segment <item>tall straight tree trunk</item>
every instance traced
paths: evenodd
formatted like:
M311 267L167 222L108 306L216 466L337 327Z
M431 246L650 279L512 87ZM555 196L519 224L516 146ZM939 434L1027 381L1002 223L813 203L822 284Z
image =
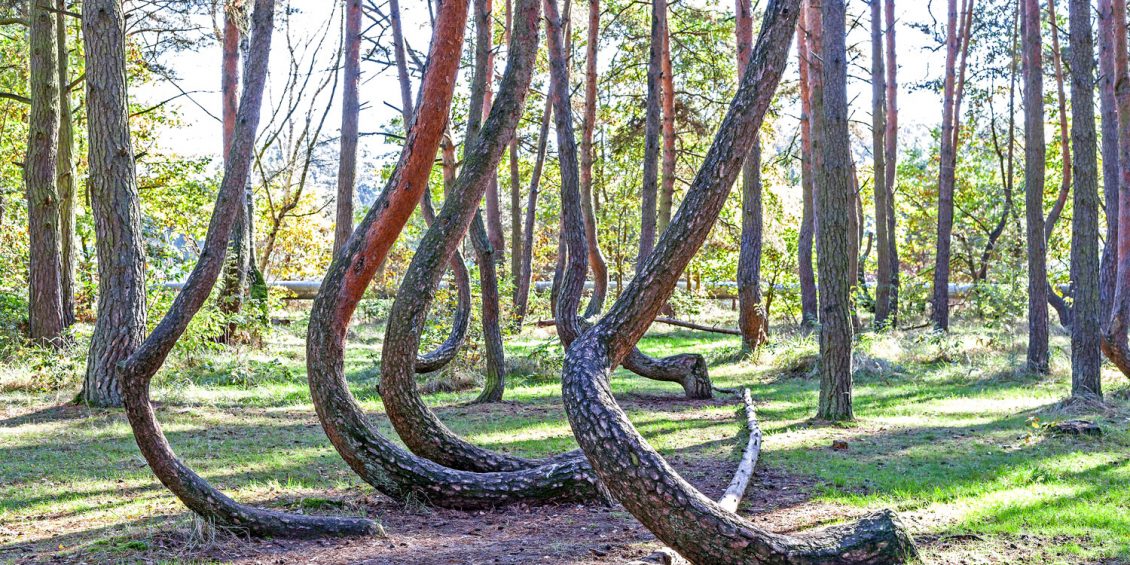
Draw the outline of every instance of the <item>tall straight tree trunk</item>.
M66 0L56 0L56 27L58 62L59 92L59 115L60 115L57 170L57 180L60 199L60 224L61 296L64 324L68 326L75 322L75 253L74 249L75 233L75 198L76 190L73 152L74 148L72 105L69 81L69 51L67 46L66 13Z
M224 6L224 33L222 47L221 82L222 108L222 150L225 167L229 160L238 111L240 51L243 2L231 2ZM250 219L246 201L236 215L221 283L219 302L220 310L229 316L239 313L242 307L250 269L251 240L248 236ZM221 340L227 342L235 338L238 325L234 320L227 324ZM245 190L242 197L247 200L248 196Z
M1124 375L1130 377L1130 345L1128 341L1128 328L1130 324L1130 228L1130 171L1130 75L1127 62L1127 15L1126 0L1112 0L1113 31L1114 83L1117 106L1119 159L1118 194L1119 193L1116 280L1110 316L1103 331L1103 352L1120 370Z
M61 345L65 323L62 299L62 266L61 262L59 192L57 182L60 89L59 85L56 19L49 6L39 2L32 2L29 9L30 87L31 107L29 115L29 130L24 171L28 202L29 262L29 334L32 340L45 344Z
M1048 323L1046 245L1044 229L1043 196L1045 173L1045 150L1044 127L1040 8L1038 0L1023 0L1022 19L1022 42L1025 116L1025 180L1029 300L1028 309L1029 340L1027 355L1028 370L1037 373L1046 373L1048 369Z
M753 352L768 339L768 321L762 303L760 284L760 267L762 247L762 186L760 170L761 160L760 142L756 140L743 166L742 183L742 226L737 273L738 298L739 302L738 324L742 339L743 351ZM748 0L737 0L735 4L737 65L739 82L749 64L752 52L753 32L752 6Z
M1060 130L1060 142L1062 166L1062 172L1060 188L1056 199L1046 218L1044 227L1045 239L1050 242L1056 224L1067 201L1072 185L1072 164L1070 135L1063 65L1058 32L1058 20L1055 7L1055 0L1048 0L1048 16L1052 42L1051 49L1055 79L1057 88L1058 118ZM1072 308L1051 284L1049 279L1047 293L1049 303L1056 311L1063 326L1070 328L1072 324Z
M814 328L818 322L818 302L813 261L813 250L815 234L815 211L814 204L815 160L813 140L813 127L814 123L812 106L811 75L813 68L809 36L808 16L812 11L809 7L811 0L805 0L800 9L797 25L797 44L799 75L799 94L801 105L801 154L802 214L798 240L798 272L800 284L802 319L802 327Z
M666 0L651 0L651 28L647 85L645 127L644 135L645 144L641 193L641 220L637 266L652 252L656 238L657 202L659 175L661 120L662 30L666 28Z
M1106 226L1100 269L1100 300L1101 320L1105 321L1109 319L1114 297L1119 230L1119 178L1120 164L1118 108L1115 92L1114 25L1111 0L1098 0L1098 21L1099 99L1100 103L1102 172Z
M1072 377L1072 398L1102 398L1101 375L1099 281L1098 224L1099 196L1093 95L1094 91L1094 49L1092 37L1091 8L1089 0L1069 0L1069 37L1071 60L1071 94L1073 118L1071 133L1075 156L1071 257L1071 278L1073 285L1073 318L1071 327Z
M956 120L955 105L955 88L958 47L961 34L958 17L957 0L948 0L945 74L943 98L943 108L939 171L937 238L934 269L931 320L936 330L949 331L949 303L950 255L953 218L953 195L955 179L955 137L954 133Z
M822 53L823 81L823 114L819 124L823 131L821 136L822 154L817 195L820 213L820 227L818 231L818 265L820 284L819 293L821 317L820 346L821 359L820 368L821 382L818 417L827 420L853 420L852 401L852 355L853 323L850 291L856 273L851 270L852 258L858 252L852 247L855 200L853 189L848 120L846 41L846 21L844 0L824 0L822 11L823 45Z
M890 187L886 179L886 94L883 34L882 5L880 0L871 0L872 77L872 134L873 174L877 270L874 323L877 328L889 327L890 305L890 293L892 276L890 236L888 231L890 226L887 215L890 208L888 191Z
M520 327L523 322L527 312L530 289L532 282L532 260L534 232L536 225L536 209L540 183L546 155L551 113L551 99L547 95L538 138L538 147L529 187L527 205L525 213L522 246L522 257L518 285L515 292L514 306L516 326Z
M606 297L609 278L607 265L599 244L593 198L594 190L593 176L594 148L593 140L597 113L597 63L600 27L600 0L589 0L585 76L585 91L580 163L580 179L581 201L589 265L594 281L594 290L585 312L586 317L596 316L601 311ZM666 147L668 126L665 113L664 117L665 169L666 175L667 158ZM670 126L672 161L674 149L674 126L673 117ZM670 71L669 47L666 52L666 72ZM667 92L671 86L665 81L664 100L666 105ZM662 199L659 218L662 223ZM668 197L668 218L670 214L670 201ZM670 98L673 109L673 91ZM664 186L667 180L665 175Z
M516 134L508 149L508 161L510 177L510 238L511 242L510 257L511 266L510 271L514 293L512 303L516 303L517 291L519 284L523 252L522 240L521 203L521 184L519 166L518 138ZM513 0L506 0L506 15L504 37L508 52L508 57L512 56L511 31L513 4Z
M362 13L361 0L346 0L344 40L343 46L344 54L340 151L337 187L335 225L333 251L335 255L345 244L352 232L353 224L353 204L356 184L360 105L359 98L361 25ZM405 113L412 110L404 108ZM405 128L411 127L406 123Z
M505 257L505 248L504 233L502 227L497 173L489 180L485 197L485 214L486 232L493 251L493 258L496 263L503 264ZM484 11L486 16L482 23L486 32L486 38L488 52L485 75L486 80L483 107L483 120L493 104L494 51L492 43L494 31L493 18L493 0L486 0ZM498 286L496 277L495 286Z
M661 235L670 222L672 211L676 173L676 158L675 99L670 43L670 27L665 5L661 40L661 68L662 144L662 172L658 203L657 233Z
M898 129L896 34L894 11L894 0L885 0L886 44L886 96L885 171L887 210L886 216L889 252L888 256L891 273L889 296L889 325L893 327L897 326L899 303L900 268L896 227L896 216L895 195L897 171Z

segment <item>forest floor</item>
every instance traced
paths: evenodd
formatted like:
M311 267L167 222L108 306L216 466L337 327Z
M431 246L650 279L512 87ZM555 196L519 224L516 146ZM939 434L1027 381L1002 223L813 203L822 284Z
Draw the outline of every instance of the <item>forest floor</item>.
M945 338L922 332L862 335L858 348L855 400L856 423L832 426L812 421L819 386L812 369L817 345L812 337L778 336L755 360L740 359L737 338L657 327L641 345L649 354L704 353L718 386L750 385L765 436L762 456L740 512L772 532L792 532L849 519L883 507L895 508L913 532L927 563L1130 563L1130 386L1112 367L1105 371L1106 406L1067 407L1060 403L1070 390L1066 336L1053 337L1053 374L1039 377L1023 373L1024 334L1015 327L960 326ZM71 405L74 386L38 393L26 384L83 359L53 358L0 364L0 562L467 563L619 563L651 554L660 544L623 509L581 505L517 506L475 513L401 505L375 492L348 469L324 437L311 406L305 379L300 326L274 332L265 349L194 353L178 359L158 377L153 394L163 426L178 454L211 482L240 501L305 512L365 515L380 519L388 537L317 541L250 540L200 524L155 480L138 453L122 412ZM477 390L431 393L426 398L451 428L480 446L536 457L574 448L556 380L561 354L551 330L531 329L507 343L514 370L504 404L469 405ZM721 494L741 454L736 399L724 395L708 401L687 401L675 387L620 372L614 375L613 389L638 429L689 480L711 497ZM359 330L346 363L353 392L381 429L391 433L377 394L379 338ZM421 382L426 391L473 383L473 349L455 366ZM1043 424L1075 418L1091 419L1103 428L1102 438L1056 437L1044 431ZM833 440L846 442L846 449L832 449Z

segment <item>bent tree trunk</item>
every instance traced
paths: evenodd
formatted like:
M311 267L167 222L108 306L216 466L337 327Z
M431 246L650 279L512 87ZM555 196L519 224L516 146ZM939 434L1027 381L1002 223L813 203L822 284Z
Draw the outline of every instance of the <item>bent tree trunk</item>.
M449 262L449 267L452 271L457 294L457 303L451 331L445 341L432 351L426 354L418 354L415 363L415 371L420 374L434 372L444 367L453 360L464 343L470 326L472 305L469 273L461 253L456 249ZM429 190L425 189L421 203L422 214L429 228L435 221L436 215L431 199Z
M61 250L59 238L60 228L59 194L56 175L59 127L59 88L56 19L46 2L32 2L29 13L30 85L31 108L29 115L29 128L24 173L28 203L29 251L29 338L42 344L61 346L65 323L61 289L62 277Z
M270 0L257 0L253 16L251 55L249 59L248 85L241 100L233 146L237 148L227 166L200 259L169 311L149 337L132 352L116 351L109 354L110 359L129 352L129 358L111 365L120 371L126 413L138 445L154 474L189 508L215 524L262 536L300 537L378 533L380 527L368 519L308 516L242 506L214 488L177 458L161 431L148 395L151 379L211 291L220 272L231 227L249 172L254 136L258 122L270 46L274 3ZM127 119L125 55L125 13L119 0L89 0L84 5L83 30L86 48L88 98L90 106L90 150L93 190L109 199L95 208L99 233L100 271L111 276L100 281L108 297L100 300L99 324L106 314L106 324L117 322L123 326L101 325L105 333L93 340L92 360L97 348L115 338L136 344L144 330L144 295L139 205Z
M636 277L604 318L568 348L563 375L563 397L573 431L596 471L618 501L660 539L688 559L701 563L813 563L846 562L885 563L903 560L914 555L913 543L892 513L885 512L856 523L802 536L783 536L764 531L712 501L685 482L637 432L612 397L608 383L610 370L633 346L674 289L678 276L707 236L750 149L782 73L799 4L797 0L773 0L768 3L764 22L751 63L718 133L675 218Z
M478 473L451 469L407 452L374 429L349 391L344 375L344 341L349 320L377 268L390 249L423 193L450 108L467 10L466 1L451 0L443 4L434 27L432 45L414 125L389 184L357 228L346 247L334 259L312 308L307 343L308 377L315 408L330 441L354 471L381 492L400 501L412 499L449 507L480 508L524 500L571 499L590 497L596 493L595 479L583 467L571 463L514 472ZM519 50L510 59L499 90L519 96L516 103L519 108L532 75L534 48ZM520 0L514 20L513 40L520 45L536 45L540 10L538 0ZM460 179L481 179L493 172L500 155L490 156L485 148L494 146L495 141L472 146ZM483 126L484 138L498 137L504 146L516 126L517 114L511 115L511 102L501 102ZM453 229L461 234L467 226L450 226L445 218L465 190L453 189L442 214L426 236ZM386 364L390 369L411 365L417 350L407 351L406 363ZM448 258L435 257L441 266Z
M578 160L568 83L566 51L561 30L550 29L547 34L549 45L551 101L553 105L561 176L561 193L563 212L561 225L562 247L553 286L557 298L553 303L558 335L566 347L581 333L581 322L577 316L586 272L587 242L581 230L583 223L580 197ZM713 390L705 359L698 354L683 354L660 359L653 358L634 348L622 362L625 368L645 378L681 384L688 399L712 398Z

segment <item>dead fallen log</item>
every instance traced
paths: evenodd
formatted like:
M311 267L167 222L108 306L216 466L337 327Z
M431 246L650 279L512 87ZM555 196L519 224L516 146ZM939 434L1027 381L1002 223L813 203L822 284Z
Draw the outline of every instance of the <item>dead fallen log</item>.
M718 501L719 505L731 512L736 512L751 479L759 456L762 442L762 434L757 419L752 399L748 389L743 387L740 393L743 405L746 426L749 434L746 447L738 468L722 497Z
M710 325L698 324L668 317L658 317L653 321L660 323L701 331L740 336L740 330ZM535 323L537 327L549 327L557 325L555 319L539 320Z

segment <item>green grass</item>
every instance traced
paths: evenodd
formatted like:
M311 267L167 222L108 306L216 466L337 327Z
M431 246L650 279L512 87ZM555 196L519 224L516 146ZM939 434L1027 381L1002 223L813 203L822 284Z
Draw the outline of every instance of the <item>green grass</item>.
M1104 376L1109 408L1100 412L1076 412L1059 407L1070 387L1066 337L1054 337L1052 376L1023 374L1023 342L1014 330L961 329L944 339L917 334L865 335L858 346L854 423L839 426L812 422L818 385L805 362L817 349L812 337L779 336L753 361L738 358L738 338L658 328L640 344L651 355L696 351L707 356L717 386L751 385L765 437L761 464L812 480L812 504L854 508L895 507L925 541L972 535L990 559L1001 541L1031 535L1043 541L1044 552L1028 561L1130 561L1130 409L1127 380L1110 367ZM0 561L20 559L6 552L25 544L50 547L61 556L100 556L110 560L147 549L155 532L196 527L184 509L152 476L139 456L122 413L64 406L74 389L51 394L0 385ZM321 512L365 512L352 502L372 492L343 464L318 427L305 382L301 338L282 331L261 351L238 350L190 362L180 359L160 375L154 391L164 429L177 452L207 479L241 501ZM467 408L477 390L429 395L428 400L452 430L482 446L529 456L541 456L576 447L562 409L555 374L562 353L549 333L540 329L509 340L508 349L517 370L507 391L508 405ZM664 402L682 395L673 385L645 380L618 370L612 388L641 432L663 454L706 459L734 459L738 426L732 403ZM386 433L390 433L377 393L379 341L363 335L345 363L354 394ZM1039 423L1079 417L1096 420L1105 432L1100 439L1056 438L1043 433ZM6 366L0 380L27 381L23 368ZM848 450L830 450L832 439L847 440Z

